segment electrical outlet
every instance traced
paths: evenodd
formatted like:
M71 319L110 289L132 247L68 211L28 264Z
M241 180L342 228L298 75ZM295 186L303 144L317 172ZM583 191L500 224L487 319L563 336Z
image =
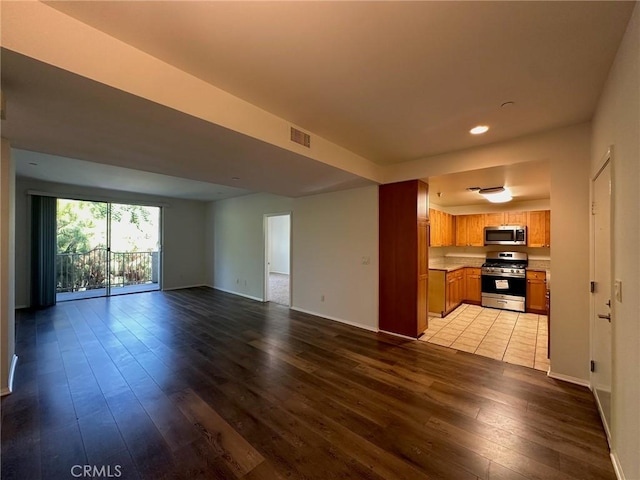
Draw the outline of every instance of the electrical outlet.
M622 301L622 281L618 279L617 278L614 282L614 295L616 300L621 303Z

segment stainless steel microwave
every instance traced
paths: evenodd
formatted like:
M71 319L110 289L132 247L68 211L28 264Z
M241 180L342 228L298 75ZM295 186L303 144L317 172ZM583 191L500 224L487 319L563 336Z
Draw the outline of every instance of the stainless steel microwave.
M508 226L488 226L484 228L484 245L520 245L527 246L527 226Z

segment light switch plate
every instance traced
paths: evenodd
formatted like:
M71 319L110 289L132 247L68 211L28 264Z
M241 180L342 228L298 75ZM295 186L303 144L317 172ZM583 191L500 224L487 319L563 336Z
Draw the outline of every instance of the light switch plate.
M616 300L621 303L622 301L622 281L618 279L617 278L614 282L614 295Z

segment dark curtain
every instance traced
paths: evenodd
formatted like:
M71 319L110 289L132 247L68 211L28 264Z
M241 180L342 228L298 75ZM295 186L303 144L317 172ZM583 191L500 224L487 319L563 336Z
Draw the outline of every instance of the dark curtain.
M56 223L57 201L55 197L40 196L32 195L32 236L31 275L31 307L40 308L55 305L56 301L56 275L55 271L57 244L57 227Z

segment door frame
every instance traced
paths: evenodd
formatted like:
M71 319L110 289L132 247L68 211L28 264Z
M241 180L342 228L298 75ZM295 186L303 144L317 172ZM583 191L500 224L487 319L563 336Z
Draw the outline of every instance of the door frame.
M264 246L263 253L263 268L264 272L263 283L263 302L269 302L269 241L270 237L269 224L269 217L288 216L289 218L289 246L288 250L289 256L289 303L288 308L292 308L293 288L293 250L292 246L293 232L293 211L286 211L286 212L263 214L263 242Z
M614 283L615 247L613 234L615 222L615 195L613 144L612 144L601 158L597 169L590 179L590 208L593 209L595 198L595 181L607 166L609 167L610 183L609 232L610 258L610 291L611 305L610 309L611 321L611 338L612 342L611 349L611 394L613 399L613 387L615 383L613 345L615 326L615 312ZM595 295L592 294L590 300L590 358L595 359L595 324L597 314L595 300ZM595 388L593 378L594 372L590 372L590 389L592 390L610 447L611 447L611 438L610 425L607 421L601 404ZM590 217L590 278L595 281L595 221L593 213ZM610 416L610 424L614 423Z

